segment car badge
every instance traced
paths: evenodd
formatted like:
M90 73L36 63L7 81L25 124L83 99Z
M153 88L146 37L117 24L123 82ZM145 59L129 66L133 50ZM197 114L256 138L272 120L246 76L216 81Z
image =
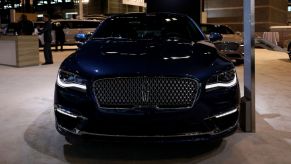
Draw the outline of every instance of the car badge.
M149 87L149 83L150 82L146 81L144 82L143 82L142 86L141 90L142 88L141 93L142 102L144 103L148 103L149 101L150 92Z

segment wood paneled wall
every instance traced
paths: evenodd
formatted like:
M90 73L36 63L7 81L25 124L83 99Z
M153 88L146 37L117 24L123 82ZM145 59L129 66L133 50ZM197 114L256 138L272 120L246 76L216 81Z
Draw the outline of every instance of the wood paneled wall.
M243 23L243 0L205 0L204 2L205 10L208 14L208 23L225 24L231 26L234 30L238 31L242 31ZM288 12L287 11L288 4L288 0L256 0L255 18L256 22L256 32L260 32L269 31L269 27L275 25L287 25L288 20L287 17Z
M122 4L122 0L108 0L107 11L108 14L116 14L121 13L134 12L138 12L140 11L140 7L137 6L127 5Z

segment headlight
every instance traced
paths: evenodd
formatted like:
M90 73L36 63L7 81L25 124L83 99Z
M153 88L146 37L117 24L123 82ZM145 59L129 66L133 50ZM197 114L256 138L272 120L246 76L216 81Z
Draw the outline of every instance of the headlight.
M221 73L217 75L212 76L207 82L206 87L206 89L210 89L220 87L232 87L237 84L237 79L235 70L234 69L226 72Z
M86 83L87 81L79 76L79 75L69 72L61 70L58 73L57 79L57 83L60 87L67 88L76 88L84 90L86 90Z

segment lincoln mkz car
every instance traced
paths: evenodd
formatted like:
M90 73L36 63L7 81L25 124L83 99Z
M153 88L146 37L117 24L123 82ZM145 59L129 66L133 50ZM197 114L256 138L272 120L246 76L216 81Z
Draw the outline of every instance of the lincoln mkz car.
M202 31L207 35L214 32L222 35L222 37L220 41L215 41L214 43L216 47L220 52L221 54L233 62L233 63L238 64L244 63L244 48L242 35L239 33L235 33L232 29L225 25L204 24L203 24L201 26Z
M132 13L113 16L101 23L89 40L76 51L63 61L59 69L55 89L55 98L54 105L56 121L56 127L59 132L67 137L94 138L102 140L119 141L125 140L143 142L149 141L168 142L206 141L220 139L234 133L237 129L238 121L240 97L239 85L234 65L218 53L214 45L208 41L200 29L192 19L184 15L168 13Z

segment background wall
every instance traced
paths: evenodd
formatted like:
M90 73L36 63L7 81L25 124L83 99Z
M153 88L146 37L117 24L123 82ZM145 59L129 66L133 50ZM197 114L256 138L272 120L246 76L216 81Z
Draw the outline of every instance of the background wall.
M201 15L201 8L202 8L201 4L201 0L147 0L147 11L150 12L171 12L188 14L190 16L199 24L200 23Z
M205 10L208 14L208 23L226 24L230 26L237 31L242 31L243 23L242 25L243 19L243 0L204 0L204 4ZM288 0L255 0L256 8L255 7L256 17L256 32L260 32L269 31L269 27L275 25L287 25L288 20L287 15Z
M137 6L129 5L122 4L122 0L90 0L88 4L85 4L83 5L84 9L84 16L102 15L106 14L110 15L112 14L116 14L132 12L143 12L145 9L142 7ZM78 6L77 4L77 8L78 10Z
M124 13L133 12L142 12L144 11L143 7L128 5L122 4L122 0L107 0L107 12L105 13L110 14Z

